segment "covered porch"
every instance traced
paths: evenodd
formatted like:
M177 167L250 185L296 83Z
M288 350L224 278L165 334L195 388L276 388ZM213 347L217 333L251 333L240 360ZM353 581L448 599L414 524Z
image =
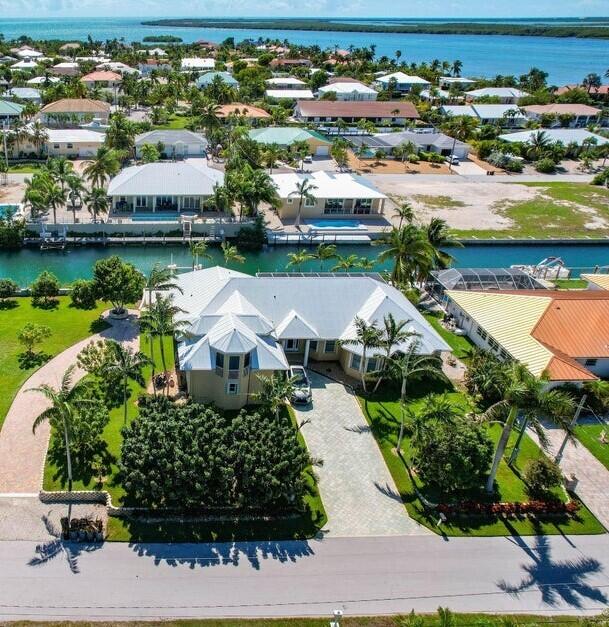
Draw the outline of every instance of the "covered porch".
M197 196L166 195L164 196L127 196L113 197L112 202L112 208L115 213L150 213L161 212L165 213L170 212L192 211L200 212L206 199L205 197Z

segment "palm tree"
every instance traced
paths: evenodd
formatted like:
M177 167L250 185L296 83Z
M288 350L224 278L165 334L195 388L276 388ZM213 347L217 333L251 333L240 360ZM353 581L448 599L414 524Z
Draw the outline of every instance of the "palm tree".
M528 143L527 156L532 159L536 160L546 151L551 143L551 140L546 131L538 130L530 135Z
M207 136L208 136L221 126L221 121L219 116L220 112L220 106L218 103L211 101L207 101L203 106L201 113L198 120L200 127L204 129Z
M108 179L117 174L120 169L120 160L117 151L102 145L97 151L95 159L87 163L83 171L86 178L93 188L103 188L108 180Z
M27 392L34 392L42 394L50 402L50 406L37 417L33 424L32 430L34 434L37 428L44 422L49 422L54 429L62 431L66 453L66 463L68 479L68 491L72 491L73 478L70 445L70 439L73 423L78 416L80 407L94 401L81 398L85 385L84 381L79 382L72 386L72 382L75 366L71 365L65 372L62 378L59 391L49 385L44 384L36 388L29 388Z
M537 435L542 448L546 450L548 446L548 441L540 420L545 417L555 422L562 428L569 431L569 424L575 410L575 404L572 397L565 392L557 389L547 389L547 382L532 375L523 364L514 362L508 366L508 383L503 392L502 400L494 404L485 412L484 416L489 419L504 418L504 426L496 448L491 470L487 482L486 491L492 494L496 476L511 434L520 413L528 426L533 428Z
M159 263L157 261L146 278L146 288L148 291L148 304L152 303L152 295L153 291L164 291L175 290L181 293L183 293L181 286L176 282L176 278L174 272L170 268L164 267Z
M413 206L407 201L403 201L401 205L397 207L393 216L395 218L399 218L398 229L402 228L404 220L408 224L412 224L415 216Z
M282 406L286 404L292 395L294 390L293 378L287 378L278 373L276 373L271 376L258 375L258 380L260 384L260 390L252 395L254 400L259 402L273 412L277 421L279 420L279 414Z
M65 189L62 189L60 185L54 182L48 181L44 191L44 197L46 206L52 210L54 224L57 224L57 209L65 206L67 199L67 195Z
M380 347L384 348L385 354L382 363L382 367L373 392L376 392L385 375L391 364L391 358L394 348L402 344L412 338L419 338L418 332L408 330L408 326L412 321L411 319L396 321L393 315L390 312L383 320L382 334Z
M459 77L461 74L463 63L459 60L455 60L452 64L452 75L455 77Z
M245 257L239 253L238 248L228 242L222 242L221 247L226 265L233 263L245 263Z
M69 178L74 175L74 172L72 162L68 161L65 157L61 157L57 158L54 158L50 160L47 166L56 181L60 183L62 190L65 190Z
M188 326L187 322L183 320L176 320L177 315L186 312L173 304L171 296L165 296L159 295L151 305L145 309L140 318L140 328L144 330L148 335L159 338L161 360L164 374L167 375L167 367L164 340L167 337L172 337L177 334L186 334ZM166 375L166 383L168 379Z
M245 204L253 216L257 215L259 206L261 202L265 202L273 206L279 205L279 199L277 193L277 189L269 175L265 171L258 169L253 169L250 165L246 165L238 183L238 192L241 205Z
M385 237L375 240L374 244L388 246L379 254L378 261L382 263L389 260L393 260L394 264L391 275L392 282L396 285L404 284L412 287L417 277L421 276L422 270L433 267L433 251L426 235L422 230L412 224L408 224L399 229L393 228Z
M107 344L111 352L111 360L106 363L105 368L108 375L114 375L121 378L123 390L124 420L124 425L127 425L128 395L128 385L130 380L144 386L145 382L142 372L143 367L152 364L151 358L139 351L135 351L130 347L126 347L119 343L113 340L108 340Z
M284 152L282 148L278 144L274 143L268 145L265 150L263 155L265 164L269 169L269 174L272 175L274 167L276 163L282 156Z
M354 321L355 331L355 337L347 340L341 340L341 345L350 346L357 346L361 347L362 353L359 368L364 393L367 394L366 377L366 369L367 353L369 349L379 348L382 344L382 335L381 331L376 325L376 320L369 323L357 316Z
M191 241L189 247L192 258L192 269L199 265L199 260L203 259L212 260L211 254L207 253L208 246L205 241Z
M454 154L457 141L466 141L472 134L478 125L478 119L468 116L456 116L448 120L444 127L447 134L453 137L453 144L451 152L451 158ZM449 171L452 171L452 158L449 162Z
M364 257L360 257L357 263L357 267L364 271L368 272L372 272L375 268L377 264L377 259L371 259L367 257L363 256Z
M400 402L401 408L401 418L397 446L397 452L401 456L401 447L404 435L406 403L408 383L414 379L419 379L425 376L440 378L444 376L442 372L442 363L440 358L435 355L425 355L419 354L420 344L420 340L413 335L413 340L405 353L401 353L392 357L390 363L397 373L401 380Z
M68 197L73 214L73 220L76 224L76 210L77 206L82 206L83 198L85 191L85 187L81 178L77 173L73 173L67 178L66 185L67 187Z
M463 247L462 243L451 235L449 228L444 220L434 216L426 228L427 238L431 248L433 256L433 266L437 269L448 269L454 261L454 257L443 249L447 247Z
M300 227L301 214L303 206L305 202L312 205L316 202L316 198L312 192L318 188L307 178L298 183L296 189L288 194L288 199L297 196L299 201L295 224L296 229Z
M323 244L319 244L314 255L315 259L319 260L320 264L320 272L323 272L324 266L324 262L328 260L336 258L337 253L336 252L337 248L336 245L330 244L325 244L321 243Z
M337 262L331 271L342 271L347 272L352 269L357 267L360 263L360 258L355 254L347 256L336 255Z
M93 216L93 222L97 223L97 215L107 213L109 204L108 203L108 197L106 192L103 188L95 187L86 196L85 200L88 206L89 211Z
M307 262L311 260L315 259L315 255L310 253L304 249L294 253L290 253L287 255L289 260L288 264L286 266L287 269L295 267L299 272L302 265Z
M594 73L590 73L583 79L582 84L583 87L586 88L588 95L593 88L597 89L601 86L602 82L601 78L598 74Z
M48 133L45 127L41 123L40 121L35 121L30 127L27 133L29 139L36 149L38 155L41 156L43 147L48 139Z

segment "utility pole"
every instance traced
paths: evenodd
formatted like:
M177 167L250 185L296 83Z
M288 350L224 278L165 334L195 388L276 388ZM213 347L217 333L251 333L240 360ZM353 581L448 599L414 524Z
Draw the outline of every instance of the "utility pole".
M568 430L558 451L555 457L554 462L559 465L562 459L563 454L567 444L571 430L577 425L577 422L582 411L587 398L586 393L582 397L574 415L573 419L569 425Z

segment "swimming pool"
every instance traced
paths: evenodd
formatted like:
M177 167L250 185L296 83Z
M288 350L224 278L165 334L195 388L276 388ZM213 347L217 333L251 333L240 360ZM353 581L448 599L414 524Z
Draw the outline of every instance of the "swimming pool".
M366 230L366 227L357 220L353 220L345 219L341 220L322 219L318 220L311 220L306 222L312 229L317 230Z
M0 218L4 218L10 213L13 215L21 215L21 206L18 204L0 204Z
M131 222L177 222L180 214L174 213L160 213L136 213L131 216Z

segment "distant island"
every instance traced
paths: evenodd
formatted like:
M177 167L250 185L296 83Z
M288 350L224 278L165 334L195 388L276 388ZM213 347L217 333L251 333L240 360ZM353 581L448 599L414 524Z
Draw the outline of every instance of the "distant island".
M148 43L182 43L183 39L179 37L171 35L151 35L143 38L143 42Z
M260 19L252 20L242 19L224 20L183 18L184 19L163 19L143 21L142 25L151 26L233 29L298 30L307 31L357 32L384 33L468 35L502 35L568 38L609 39L609 25L590 26L590 22L584 22L580 25L571 23L562 25L551 24L466 22L455 22L437 23L433 22L372 24L353 21L342 22L322 19Z

